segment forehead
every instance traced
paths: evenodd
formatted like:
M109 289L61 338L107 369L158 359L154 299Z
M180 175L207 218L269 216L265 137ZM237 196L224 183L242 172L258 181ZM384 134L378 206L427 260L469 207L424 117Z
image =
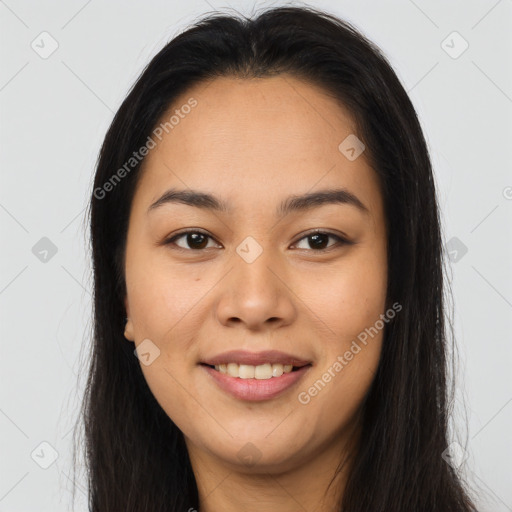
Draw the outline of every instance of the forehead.
M173 116L173 123L164 130L160 140L153 137L157 144L146 156L139 186L147 202L171 186L199 189L226 197L248 195L244 202L257 196L261 198L281 198L284 192L301 194L312 189L339 186L347 187L371 201L377 199L368 196L376 193L376 179L363 154L352 162L340 151L339 146L347 137L355 135L355 123L347 110L320 88L287 75L280 75L270 78L244 79L224 77L196 85L177 98L161 120L160 126ZM196 103L192 109L184 106Z

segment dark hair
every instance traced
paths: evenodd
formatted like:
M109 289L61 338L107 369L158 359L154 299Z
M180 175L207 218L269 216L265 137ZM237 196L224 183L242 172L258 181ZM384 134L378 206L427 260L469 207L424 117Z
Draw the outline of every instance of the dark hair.
M124 337L124 256L130 208L141 166L138 162L123 178L112 181L114 175L145 142L176 97L195 84L225 76L251 79L286 73L321 88L349 110L357 124L358 136L367 147L365 154L380 180L388 227L388 304L398 301L404 308L385 329L380 364L362 409L361 442L339 509L352 512L464 512L476 510L460 475L444 458L453 396L449 383L441 227L432 170L425 139L410 99L382 52L348 22L309 7L282 7L264 11L252 19L214 12L170 41L146 67L117 112L102 144L89 206L94 278L94 316L92 353L82 409L90 511L95 512L182 511L198 507L198 491L182 434L157 402L148 387L131 344Z

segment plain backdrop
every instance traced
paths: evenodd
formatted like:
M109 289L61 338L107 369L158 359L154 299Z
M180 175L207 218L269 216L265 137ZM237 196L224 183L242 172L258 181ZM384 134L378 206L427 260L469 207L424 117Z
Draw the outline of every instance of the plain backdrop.
M70 510L72 434L86 372L91 318L91 274L88 239L84 216L99 148L112 117L141 70L167 41L203 14L215 10L248 15L263 8L291 3L211 0L129 2L89 0L32 1L0 0L1 52L0 81L1 128L0 251L1 364L0 409L0 512L57 512ZM350 21L379 46L392 64L417 109L430 148L442 211L444 236L449 253L458 353L458 389L454 422L460 445L468 444L462 469L477 488L482 512L512 512L512 383L510 368L512 364L512 164L512 1L365 1L327 0L308 3ZM76 510L85 511L85 481L79 479Z

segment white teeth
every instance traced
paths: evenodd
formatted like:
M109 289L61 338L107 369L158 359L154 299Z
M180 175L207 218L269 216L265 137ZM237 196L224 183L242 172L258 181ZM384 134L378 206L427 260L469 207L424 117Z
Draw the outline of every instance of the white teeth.
M215 365L215 369L221 373L227 374L232 377L237 377L243 379L249 379L253 378L261 380L266 380L275 377L279 377L284 373L289 373L293 370L293 365L284 365L277 363L273 364L267 363L257 366L232 363Z
M272 365L268 363L266 364L260 365L255 367L254 378L262 380L266 380L272 378L273 374L272 373Z
M284 369L283 365L279 364L273 364L272 367L272 376L275 377L279 377L284 373Z
M243 379L254 378L255 374L255 368L254 366L246 365L240 364L242 365L239 365L238 377Z
M227 365L227 374L233 377L239 377L239 365L235 363L230 363L228 364Z

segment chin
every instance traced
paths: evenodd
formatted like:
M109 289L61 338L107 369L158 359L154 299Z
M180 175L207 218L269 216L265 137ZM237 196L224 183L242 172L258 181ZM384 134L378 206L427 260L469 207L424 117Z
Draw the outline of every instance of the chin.
M292 432L288 429L278 434L270 429L266 430L256 429L245 429L243 434L231 431L233 438L226 434L222 440L209 437L203 445L204 449L223 461L226 465L231 466L233 470L251 473L265 473L285 472L296 467L307 454L304 447L312 444L306 441L302 442L298 438L299 432Z

